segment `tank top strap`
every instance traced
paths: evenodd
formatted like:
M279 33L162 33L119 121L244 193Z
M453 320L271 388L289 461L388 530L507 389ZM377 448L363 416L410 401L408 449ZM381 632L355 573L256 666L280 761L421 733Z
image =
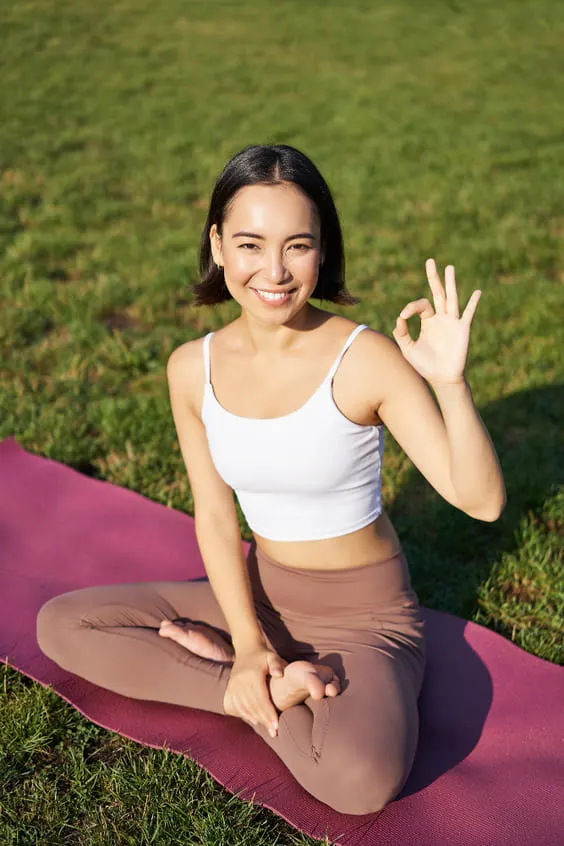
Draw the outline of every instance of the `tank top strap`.
M210 384L210 344L211 336L215 333L211 332L204 336L203 343L203 356L204 364L205 384Z
M326 379L330 381L334 376L344 354L358 334L365 328L367 328L367 324L360 324L351 332L339 354L332 366Z

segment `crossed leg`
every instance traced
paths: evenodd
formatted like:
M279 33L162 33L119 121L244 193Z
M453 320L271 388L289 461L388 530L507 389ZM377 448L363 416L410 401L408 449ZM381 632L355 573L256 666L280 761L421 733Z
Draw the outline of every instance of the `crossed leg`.
M133 698L166 702L224 714L225 691L230 677L231 662L211 660L198 655L159 632L163 620L195 623L209 627L229 644L230 637L226 621L208 582L160 582L94 586L53 597L40 609L37 619L37 640L42 651L63 668L102 687ZM286 661L307 660L332 666L337 676L342 676L344 658L345 687L339 695L318 699L308 696L303 703L294 705L279 715L279 732L272 738L261 724L253 728L278 755L301 785L320 800L345 813L362 814L381 809L400 790L412 764L418 732L416 680L410 663L373 648L335 649L326 655L283 652L277 649L276 637L270 632L269 643ZM286 648L289 644L286 631L283 638Z
M135 698L168 702L226 714L225 693L233 660L233 650L226 620L208 582L191 582L187 581L120 584L81 589L54 597L41 608L37 620L37 638L42 651L62 667L104 688ZM302 660L286 666L283 678L269 678L270 694L275 707L280 711L310 696L336 695L339 690L330 667L313 667Z

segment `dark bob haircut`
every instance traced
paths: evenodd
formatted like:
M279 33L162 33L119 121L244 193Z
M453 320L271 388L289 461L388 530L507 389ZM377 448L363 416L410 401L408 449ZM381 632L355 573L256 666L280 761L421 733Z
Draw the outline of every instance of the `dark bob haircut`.
M345 260L342 233L336 208L329 187L320 173L308 157L294 147L282 145L249 145L236 154L226 165L218 178L212 193L209 210L201 238L199 267L201 280L193 285L195 296L193 305L211 305L233 299L225 284L223 272L213 261L209 236L211 226L215 224L221 237L223 223L236 192L246 185L293 183L307 195L316 207L320 224L321 244L324 260L319 269L317 285L311 296L344 305L355 305L361 301L349 294L345 287Z

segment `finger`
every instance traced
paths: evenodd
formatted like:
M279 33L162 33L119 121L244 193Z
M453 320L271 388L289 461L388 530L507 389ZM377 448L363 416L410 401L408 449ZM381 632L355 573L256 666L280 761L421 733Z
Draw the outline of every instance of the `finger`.
M397 343L402 354L406 354L410 347L415 343L411 337L408 329L407 322L398 317L395 328L392 330L392 334Z
M273 707L268 708L265 702L258 699L252 704L250 709L253 716L264 728L271 735L277 730L278 724L278 719Z
M241 717L251 723L252 725L257 726L258 724L258 720L253 711L246 703L235 701L235 706L237 710Z
M270 714L266 715L262 721L264 728L268 731L271 736L275 736L275 735L278 730L278 716L272 716Z
M459 317L459 306L455 280L455 270L453 265L448 265L445 269L446 304L446 313L457 318Z
M407 321L399 317L397 317L396 325L392 331L392 334L397 341L400 347L414 343L409 332Z
M446 309L446 295L440 279L434 259L430 258L425 263L427 278L433 294L433 299L436 311L439 314L445 313Z
M262 721L268 731L272 727L278 727L278 714L274 706L270 696L270 691L265 687L263 694L257 702L257 707L260 711Z
M427 298L422 298L410 302L404 307L400 313L399 318L404 320L408 319L415 314L419 314L422 319L434 316L435 313L433 307Z
M258 704L261 711L263 723L265 727L269 732L278 728L278 714L272 701L268 685L265 681L260 697L260 701Z
M473 292L463 312L461 319L462 320L467 323L470 324L473 318L477 308L478 303L481 297L482 291L478 289Z

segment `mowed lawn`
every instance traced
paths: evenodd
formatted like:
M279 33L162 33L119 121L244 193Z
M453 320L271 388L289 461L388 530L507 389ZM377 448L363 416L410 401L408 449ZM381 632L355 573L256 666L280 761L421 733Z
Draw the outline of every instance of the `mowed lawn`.
M26 448L190 514L193 503L168 403L164 364L175 346L221 326L239 313L234 305L193 308L190 285L197 275L198 246L211 189L226 160L248 143L290 143L310 155L333 189L346 240L348 287L362 303L328 308L390 335L397 315L408 301L429 294L424 259L435 256L440 269L454 263L462 307L476 287L483 291L473 326L467 375L478 408L492 436L505 476L509 503L493 525L473 520L441 500L387 433L383 497L410 560L413 583L422 604L480 622L540 658L564 664L562 560L563 471L563 315L564 5L554 0L486 2L382 0L248 2L24 0L0 9L2 112L0 133L0 439L12 435ZM274 814L230 795L195 764L179 755L148 749L92 724L54 694L4 666L0 721L0 842L8 844L314 844ZM251 535L239 511L243 537Z

